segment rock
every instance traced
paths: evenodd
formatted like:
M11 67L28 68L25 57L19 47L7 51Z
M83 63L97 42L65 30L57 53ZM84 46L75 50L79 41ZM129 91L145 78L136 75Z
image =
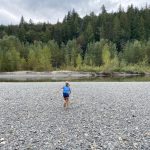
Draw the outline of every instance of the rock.
M137 148L138 147L138 143L133 143L134 147Z
M38 143L40 141L38 140L33 140L32 143Z
M107 83L101 82L85 82L83 83L75 82L71 84L73 97L73 101L75 101L66 112L63 108L63 98L61 93L54 93L63 86L63 82L47 83L46 82L40 83L35 83L0 83L0 118L2 118L0 121L0 149L29 149L34 150L38 149L53 150L57 149L68 150L74 149L79 150L93 149L98 150L114 150L139 149L148 150L149 146L150 131L149 130L149 119L150 93L149 95L150 84L141 82L139 83L132 83L124 82L126 83L111 82Z
M108 144L108 149L110 150L114 150L114 146L110 141Z
M0 145L2 145L6 144L6 141L2 141L1 143L0 141Z
M88 134L87 133L84 134L87 138Z
M1 138L0 141L1 146L2 145L6 144L6 142L4 138Z
M146 136L150 136L150 132L145 132L147 133L144 133L145 138Z

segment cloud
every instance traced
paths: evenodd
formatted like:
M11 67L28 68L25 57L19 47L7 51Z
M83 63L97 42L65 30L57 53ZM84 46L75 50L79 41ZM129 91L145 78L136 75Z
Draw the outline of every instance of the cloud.
M20 0L0 0L0 24L15 24L19 23L22 14L27 22L30 18L35 22L46 22L48 21L52 23L56 23L58 19L62 22L62 20L69 10L75 9L80 15L82 17L89 13L93 11L97 14L99 13L103 4L105 5L108 12L115 11L116 11L121 3L122 7L126 9L128 5L132 4L140 8L146 5L147 2L148 6L150 4L149 0L24 0L26 1Z
M0 18L1 24L5 23L4 24L6 23L4 22L9 23L8 20L13 20L14 23L17 23L18 19L17 20L17 16L13 15L11 12L7 11L4 9L0 9L0 16L1 20Z

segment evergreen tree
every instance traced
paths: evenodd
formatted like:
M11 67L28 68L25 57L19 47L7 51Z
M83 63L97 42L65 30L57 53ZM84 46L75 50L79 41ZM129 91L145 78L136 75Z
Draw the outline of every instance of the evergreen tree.
M103 14L107 13L105 6L106 5L102 5L101 9L102 13Z
M143 17L140 17L140 21L139 25L140 23L139 27L139 31L140 39L143 40L145 39L145 34L144 21Z
M66 67L77 68L82 64L92 66L92 67L105 65L113 68L113 66L117 66L119 60L121 65L122 64L126 65L131 64L146 64L144 65L150 64L150 52L149 48L150 28L150 10L148 6L144 8L140 9L137 8L132 5L128 7L127 11L124 11L120 5L118 12L112 13L107 13L105 6L103 4L102 8L102 12L98 16L91 12L90 15L86 15L85 17L81 18L75 10L69 11L62 22L57 22L56 24L44 23L39 23L35 24L30 18L29 23L27 23L22 15L19 25L0 25L0 70L3 71L26 70L26 69L33 70L39 70L39 71L55 69L63 67L65 69Z
M86 39L87 43L94 41L94 34L93 29L91 24L89 23L86 29L85 34Z
M113 38L115 43L116 42L120 43L119 39L120 41L121 29L120 22L118 17L116 16L114 19L113 33Z

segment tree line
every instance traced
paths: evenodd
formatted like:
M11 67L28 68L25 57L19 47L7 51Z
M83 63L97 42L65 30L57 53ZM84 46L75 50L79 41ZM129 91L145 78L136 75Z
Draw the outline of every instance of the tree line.
M103 4L101 13L96 16L93 12L81 18L75 10L69 11L67 15L64 18L62 22L58 21L55 25L48 23L39 23L35 24L31 19L27 23L22 16L19 25L7 25L9 26L0 25L0 71L30 70L42 71L46 70L63 69L71 69L86 70L99 67L103 70L107 70L116 69L124 66L135 65L142 66L140 65L148 66L150 63L150 15L150 10L148 6L140 9L137 8L132 5L128 7L127 11L124 11L122 7L120 6L117 12L108 13L104 5Z

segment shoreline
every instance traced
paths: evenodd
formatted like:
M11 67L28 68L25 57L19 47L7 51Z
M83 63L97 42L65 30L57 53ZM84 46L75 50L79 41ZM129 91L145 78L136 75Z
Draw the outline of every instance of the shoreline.
M27 71L16 71L14 72L0 72L0 78L18 77L46 77L51 78L56 77L54 78L73 77L80 77L78 78L83 77L126 77L143 76L150 76L150 73L142 73L132 72L134 73L130 72L131 73L123 72L91 72L75 71L47 71L43 72Z

